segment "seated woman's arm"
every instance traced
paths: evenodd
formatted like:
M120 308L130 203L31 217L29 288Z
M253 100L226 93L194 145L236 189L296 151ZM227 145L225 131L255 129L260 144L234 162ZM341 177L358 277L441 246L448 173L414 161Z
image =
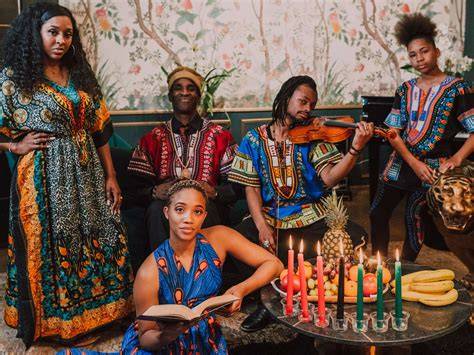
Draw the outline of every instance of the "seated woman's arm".
M248 278L242 282L230 288L226 293L230 293L242 298L254 291L269 283L274 278L278 276L283 269L283 264L278 258L263 248L251 242L235 230L222 226L217 226L206 229L206 236L217 252L222 261L224 260L227 253L244 263L256 269L254 273ZM231 312L237 311L241 304L241 300L234 303L229 310Z
M133 293L137 316L142 314L151 306L159 304L158 298L159 282L158 272L153 254L147 258L138 271L135 280ZM155 351L160 349L176 339L186 329L182 323L173 323L167 324L143 320L137 320L140 347L150 351Z

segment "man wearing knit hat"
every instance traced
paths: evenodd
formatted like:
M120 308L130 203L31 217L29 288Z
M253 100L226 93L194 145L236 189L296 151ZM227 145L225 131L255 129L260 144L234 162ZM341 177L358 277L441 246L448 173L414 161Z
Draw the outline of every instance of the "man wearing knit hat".
M201 98L202 76L191 68L180 66L169 74L167 80L169 90L168 96L173 108L173 116L170 120L160 124L150 132L141 138L134 151L128 167L129 173L134 177L138 187L134 190L135 199L147 207L145 218L150 244L150 251L154 250L169 237L169 227L163 213L163 209L169 188L179 179L194 179L201 182L209 197L208 214L203 227L226 223L222 217L228 203L232 200L234 196L231 185L226 182L236 148L231 132L205 118L201 118L197 110Z

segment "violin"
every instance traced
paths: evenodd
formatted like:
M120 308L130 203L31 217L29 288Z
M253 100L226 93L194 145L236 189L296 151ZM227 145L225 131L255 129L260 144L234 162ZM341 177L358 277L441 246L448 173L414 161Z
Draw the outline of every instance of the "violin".
M302 125L295 126L289 130L289 139L295 144L301 144L319 140L330 143L337 143L346 140L352 135L352 131L357 128L357 125L352 117L348 116L340 116L338 117L330 117L333 119L328 119L324 117L314 118L309 120ZM374 132L375 135L385 139L393 139L398 135L394 129L386 129L375 127Z

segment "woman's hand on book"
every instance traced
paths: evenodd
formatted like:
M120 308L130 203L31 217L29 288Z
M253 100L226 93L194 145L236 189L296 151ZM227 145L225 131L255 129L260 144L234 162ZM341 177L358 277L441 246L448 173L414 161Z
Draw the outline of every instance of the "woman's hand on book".
M416 160L411 166L413 170L420 180L427 183L431 184L433 183L435 179L435 175L433 169L426 164L418 160Z
M233 314L235 312L239 311L241 307L243 297L245 296L244 291L242 290L240 285L235 285L227 290L224 294L231 294L236 296L240 298L239 299L235 301L227 307L226 306L227 314L229 315Z

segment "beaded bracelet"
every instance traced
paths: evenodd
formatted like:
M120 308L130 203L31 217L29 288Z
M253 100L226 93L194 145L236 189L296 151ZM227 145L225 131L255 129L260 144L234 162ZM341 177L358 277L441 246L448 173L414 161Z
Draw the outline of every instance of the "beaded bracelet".
M11 141L8 146L8 150L10 153L14 153L12 151L12 146L17 144L16 143L16 142Z
M353 149L352 147L348 150L348 153L352 155L357 157L359 154L357 151L357 150L354 149L356 152L357 153L353 153L351 149Z
M352 144L350 149L352 149L359 154L360 154L362 150L359 150L353 147L353 146Z

